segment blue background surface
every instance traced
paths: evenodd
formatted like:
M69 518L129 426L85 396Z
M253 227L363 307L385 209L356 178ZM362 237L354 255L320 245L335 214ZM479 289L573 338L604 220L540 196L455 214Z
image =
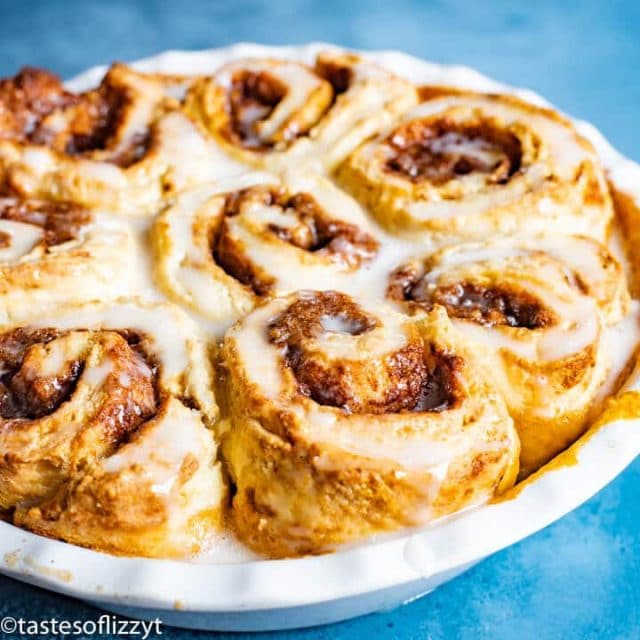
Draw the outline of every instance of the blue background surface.
M467 64L502 81L535 89L568 113L593 121L621 151L640 161L640 1L597 1L484 2L396 0L389 2L299 1L229 0L219 3L203 0L81 2L36 0L28 2L0 0L0 74L12 74L23 64L43 65L67 77L95 64L144 57L168 48L198 49L229 44L241 40L290 45L318 39L361 48L396 48L438 62ZM318 629L271 635L275 638L354 638L370 637L432 639L450 638L540 640L551 638L640 640L640 459L588 504L539 534L495 556L424 599L400 609ZM71 619L98 619L98 610L0 577L0 616ZM165 638L201 638L208 634L164 629Z

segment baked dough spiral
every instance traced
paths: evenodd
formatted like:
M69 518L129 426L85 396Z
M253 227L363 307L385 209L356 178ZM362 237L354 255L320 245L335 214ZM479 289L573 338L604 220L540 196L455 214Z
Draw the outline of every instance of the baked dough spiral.
M165 198L181 190L210 179L215 169L212 159L212 147L180 109L180 103L169 94L176 78L138 73L123 65L117 64L110 69L97 89L78 94L67 91L57 77L45 71L27 68L14 77L0 81L0 184L23 196L60 201L71 201L87 207L101 207L130 214L148 213Z
M97 304L79 306L45 319L33 317L3 328L0 333L0 452L0 508L10 513L14 522L35 532L96 549L145 556L178 556L197 551L208 530L218 526L225 489L216 457L216 442L209 426L217 416L209 362L196 328L182 312L168 304L125 301L107 307Z
M417 102L417 92L413 86L386 70L353 54L326 51L319 54L312 68L297 62L273 59L250 59L235 61L223 66L214 76L196 81L186 95L185 110L233 156L255 167L264 168L267 163L271 169L296 166L301 162L312 162L325 168L331 168L345 157L361 142L390 123L397 115Z
M237 489L233 502L235 525L242 540L258 551L276 557L327 551L337 543L355 540L372 533L430 521L484 500L511 485L517 473L519 442L502 400L478 377L443 310L438 308L427 318L411 319L381 304L356 301L342 293L305 291L270 301L237 323L226 335L222 352L225 411L229 425L223 436L223 452Z
M610 367L603 331L604 325L618 322L627 313L629 296L621 267L605 247L594 240L582 237L543 236L529 239L509 238L489 242L464 244L441 250L423 260L414 260L400 266L391 274L387 295L389 299L402 302L412 310L431 310L434 305L443 305L458 329L472 341L474 358L505 399L519 433L522 446L521 475L526 476L582 435L590 406Z
M108 300L130 293L131 278L128 274L130 257L133 250L130 234L127 228L112 221L106 222L96 215L70 204L0 197L0 317L4 320L15 315L22 315L30 308L37 308L41 313L64 302L70 303L91 300Z
M572 124L553 111L526 103L514 97L431 88L423 92L424 101L404 115L401 122L389 128L373 141L365 143L347 159L337 172L340 182L372 209L382 224L395 232L424 231L451 236L481 238L497 234L553 232L586 235L602 240L606 237L613 213L606 182L592 146L576 132Z
M155 557L184 557L210 546L220 526L232 526L247 545L270 558L321 553L376 533L429 523L498 495L577 439L602 408L633 418L638 399L606 402L626 375L621 336L635 341L634 311L620 266L604 247L613 218L611 198L594 150L561 115L515 98L415 85L392 73L417 71L395 56L380 55L387 69L350 52L324 51L315 57L236 59L227 65L209 66L219 56L185 57L193 77L143 73L115 63L97 88L75 94L45 70L27 69L0 83L0 518L40 534L103 551ZM618 221L630 252L640 236L638 207L614 190ZM227 330L221 350L204 342L198 324L215 340ZM640 275L640 258L630 254L629 262Z
M269 175L255 173L220 184L212 194L210 188L203 188L180 197L175 205L159 216L152 230L157 281L167 294L211 320L230 324L266 297L287 293L303 288L326 289L336 287L351 278L376 255L379 243L359 205L321 176L290 177L286 182Z

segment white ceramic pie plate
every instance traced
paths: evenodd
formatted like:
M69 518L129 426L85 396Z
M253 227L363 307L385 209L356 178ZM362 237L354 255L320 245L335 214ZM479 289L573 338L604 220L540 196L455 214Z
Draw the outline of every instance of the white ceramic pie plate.
M578 449L578 464L550 470L521 491L514 499L474 509L431 528L399 534L324 556L290 560L245 562L233 564L210 564L115 557L36 536L0 521L0 572L17 579L94 603L102 608L138 618L161 618L165 624L202 629L246 631L296 628L333 622L392 607L427 593L489 555L516 542L552 523L597 493L640 454L640 420L619 420L606 425ZM135 64L139 69L177 73L208 72L230 59L251 56L283 56L310 61L318 50L331 45L316 44L293 48L277 48L243 44L229 48L198 52L168 52ZM394 51L366 54L414 82L455 85L485 91L512 92L535 103L545 103L537 94L501 85L465 67L434 65ZM591 125L577 121L578 129L595 144L615 185L640 198L640 167L620 156ZM68 83L73 89L83 89L100 81L104 67L91 69ZM626 383L628 388L640 390L640 366Z

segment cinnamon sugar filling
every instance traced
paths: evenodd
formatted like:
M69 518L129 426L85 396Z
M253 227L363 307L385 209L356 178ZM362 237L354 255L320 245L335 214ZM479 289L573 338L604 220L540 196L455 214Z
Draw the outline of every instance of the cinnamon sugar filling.
M299 392L321 405L336 407L349 414L377 414L413 411L442 411L454 405L457 397L455 371L462 365L457 357L442 353L431 347L427 349L420 338L410 339L405 346L379 358L351 360L347 358L332 359L326 355L318 341L327 331L356 337L379 328L379 322L345 295L337 292L318 292L300 298L269 324L267 331L269 341L282 349L284 362L296 378Z
M484 174L487 184L504 184L520 169L522 158L522 147L518 138L511 132L478 119L461 123L444 117L436 120L428 119L414 120L396 129L385 142L390 152L385 165L386 170L415 182L428 181L437 186L470 174Z
M346 92L353 82L353 69L346 65L341 64L334 60L330 60L319 57L316 62L315 69L317 73L331 84L334 92L334 98ZM354 56L353 60L355 63L356 59Z
M65 402L70 400L86 367L84 359L93 346L99 346L106 368L103 372L102 389L104 397L97 416L107 427L109 440L119 441L143 422L156 413L158 401L155 387L157 367L139 348L140 337L133 333L129 334L112 331L95 332L87 331L62 331L51 328L38 329L18 328L0 334L0 417L18 429L21 421L37 420L53 413ZM73 343L75 336L79 339L80 353ZM96 365L99 371L104 365Z
M225 133L234 143L255 151L268 151L277 145L290 143L296 139L307 134L331 108L337 96L347 91L352 81L352 69L332 61L317 60L314 71L331 85L332 93L325 105L319 105L314 117L305 123L298 118L291 118L288 124L274 140L265 140L260 134L260 123L269 119L272 114L289 91L288 86L273 74L266 71L253 71L246 69L235 72L231 78L231 85L227 96L226 109L229 116L229 123Z
M295 215L296 222L288 226L269 224L266 231L281 240L320 257L324 256L348 268L357 268L364 262L372 259L377 251L379 244L375 238L354 225L331 218L309 193L287 194L285 190L266 187L253 187L229 195L225 203L224 218L213 240L213 254L217 264L228 274L253 290L255 294L260 296L268 294L275 283L271 277L251 262L240 243L236 241L226 219L241 215L245 209L254 206L277 207L285 213Z
M0 219L8 220L38 226L44 230L44 241L47 246L56 245L76 239L79 235L81 229L92 221L92 216L90 212L68 203L32 200L24 200L0 197ZM11 245L11 235L6 233L8 242L7 246Z
M247 70L242 70L233 74L231 81L231 86L227 99L227 108L230 118L230 137L237 143L249 149L267 149L274 145L261 139L256 125L262 121L267 120L288 91L286 85L273 75L265 71L255 72ZM302 132L289 129L284 132L284 140L291 140Z
M0 139L45 146L57 152L73 156L83 156L95 151L108 151L110 143L120 123L127 100L126 93L111 86L107 75L98 89L79 94L67 92L57 76L41 69L25 68L13 78L7 78L0 81ZM151 140L147 132L133 136L126 146L109 156L104 160L125 168L140 160L147 151Z
M79 97L65 90L60 80L56 75L41 69L25 67L15 77L0 79L0 139L6 139L20 141L29 141L32 136L37 135L38 127L43 119L54 111L60 111L75 105L79 102Z
M411 302L429 311L437 304L445 307L449 316L474 322L486 326L506 326L533 330L551 326L556 322L555 314L534 295L526 291L505 286L484 286L471 282L461 282L443 285L430 282L409 265L398 269L392 273L387 291L387 298L394 300Z

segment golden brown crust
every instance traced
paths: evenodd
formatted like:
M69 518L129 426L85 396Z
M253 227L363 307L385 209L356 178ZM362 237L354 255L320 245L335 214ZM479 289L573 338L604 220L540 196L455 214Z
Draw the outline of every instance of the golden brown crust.
M414 313L442 305L459 329L469 337L474 345L474 357L482 370L491 371L491 380L505 399L522 441L521 475L526 476L578 438L585 429L589 409L608 372L610 364L601 324L618 322L628 311L629 297L621 267L603 246L587 238L556 238L544 236L463 245L444 249L428 257L399 266L390 276L387 296Z
M223 449L237 491L234 501L234 521L241 538L255 550L277 557L327 551L340 542L356 540L371 533L425 522L477 502L511 485L517 472L518 441L502 402L481 382L442 310L436 311L427 319L409 320L380 305L373 308L334 292L303 292L258 308L228 334L223 348L224 386L228 414ZM250 359L247 342L253 344Z
M250 174L231 190L213 191L202 190L195 194L185 194L175 205L159 216L152 230L157 281L166 293L208 318L230 324L260 302L272 296L312 286L322 288L353 276L368 265L377 255L379 243L366 217L355 202L321 176L310 176L302 180L291 179L285 182L264 174Z
M401 122L380 133L377 138L362 145L337 169L339 182L369 207L384 226L397 233L421 230L446 238L483 237L490 233L511 234L518 232L541 233L552 227L559 232L589 235L601 240L606 238L613 211L604 179L592 146L579 135L568 121L552 111L526 103L514 97L432 87L422 90L422 103L403 115Z
M88 225L93 219L91 212L66 202L55 202L32 200L24 200L9 197L0 199L0 219L23 223L40 227L44 232L43 240L48 247L77 239L82 228Z
M43 312L60 304L79 302L99 298L106 301L129 293L132 289L131 279L128 274L132 250L132 239L129 231L124 225L111 222L71 203L42 200L25 200L13 197L0 197L0 317L4 321L23 314L36 307Z
M290 61L265 58L235 61L224 66L213 77L198 79L187 92L185 111L222 145L230 154L253 167L293 168L303 163L333 167L361 142L416 101L416 91L411 85L374 64L352 54L340 54L326 51L319 54L313 67Z
M151 449L143 456L135 452L156 445L171 446L171 442L156 442L163 420L177 420L173 426L177 429L190 429L191 412L173 399L161 403L155 416L143 424L110 460L131 456L132 462L119 468L110 463L93 465L82 474L77 474L71 481L48 499L35 506L19 507L14 514L14 522L42 535L57 537L76 544L114 553L152 557L181 557L199 552L210 533L222 526L222 505L226 499L219 468L215 463L215 451L211 432L196 423L190 450L181 459L177 468L156 461L157 453ZM166 494L158 490L157 478L169 477L175 473L174 486L168 489Z
M121 64L113 64L97 88L76 94L66 91L56 77L39 70L26 70L14 78L3 80L0 86L0 189L25 197L74 202L85 207L106 208L131 214L147 214L178 191L211 179L218 169L212 161L212 149L181 110L180 102L170 95L180 79L174 77L139 73ZM187 145L189 154L183 149L182 144Z
M0 80L0 138L26 142L31 136L37 136L37 131L41 120L54 111L67 108L77 103L77 97L65 90L59 78L50 72L37 68L25 67L14 77Z
M73 94L52 73L28 68L0 83L0 451L0 516L35 532L109 552L174 557L197 551L207 532L220 526L225 493L213 433L224 436L225 459L236 488L232 516L242 539L258 551L275 557L323 552L369 534L427 522L500 493L516 480L520 434L522 477L578 438L610 364L602 332L628 314L629 296L620 266L605 247L576 233L606 241L612 214L610 198L593 148L562 115L512 97L433 86L416 87L358 55L326 51L309 65L278 59L238 60L202 77L144 74L115 63L97 88ZM122 321L132 303L73 306L79 318L48 324L62 305L129 294L134 254L126 223L116 229L111 213L157 214L151 233L156 279L164 293L210 321L218 333L240 318L228 334L219 360L223 420L218 423L208 356L195 328L173 308L135 302L145 327ZM335 186L334 177L394 233L425 236L440 251L412 261L424 248L385 236L356 201ZM611 189L629 248L637 245L638 209L630 197ZM221 150L248 166L275 172L223 177L240 170ZM387 270L397 261L385 294L390 304L410 312L400 315L380 301ZM344 294L369 288L376 291L365 304ZM482 246L454 243L482 237ZM184 347L179 367L168 363ZM141 244L147 234L135 225Z
M102 550L154 556L176 556L196 551L211 527L217 525L225 489L216 460L214 433L206 428L215 418L217 410L212 396L210 370L195 328L177 311L167 306L124 303L106 311L95 305L78 307L48 321L21 322L0 332L0 363L3 371L0 387L0 509L12 512L15 523L41 533Z
M62 334L50 329L32 331L20 327L0 335L0 351L4 373L0 396L0 414L2 421L2 449L4 453L1 474L0 506L6 509L41 499L55 491L60 484L91 460L111 452L130 432L155 412L155 394L150 367L117 333L95 336L88 334ZM61 405L68 402L76 389L87 358L91 358L93 353L100 353L101 361L114 363L97 396L93 396L82 409L84 413L82 420L87 426L74 437L59 442L52 429L67 429L63 421L72 419ZM49 415L63 412L62 422L53 426ZM60 367L48 374L52 362L65 357ZM118 381L125 377L129 382L124 388ZM40 475L41 469L46 469L43 482ZM58 482L53 481L54 470L58 476Z
M121 145L105 157L102 153L118 143L119 129L126 124L127 114L136 98L126 83L127 75L131 73L124 65L113 65L97 89L78 94L67 92L58 78L40 69L24 69L17 76L0 81L0 113L7 114L6 122L0 121L0 138L24 144L32 144L49 148L58 153L71 156L89 156L94 153L99 153L104 161L125 167L139 160L146 153L147 134L139 133L127 140L126 146Z

